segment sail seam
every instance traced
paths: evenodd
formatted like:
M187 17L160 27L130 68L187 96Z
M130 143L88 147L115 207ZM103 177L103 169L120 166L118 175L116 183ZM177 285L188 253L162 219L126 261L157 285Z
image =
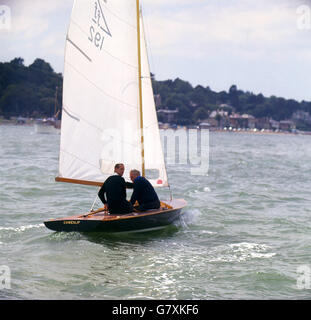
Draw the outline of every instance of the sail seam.
M132 28L136 30L136 25L131 24L127 21L120 17L115 13L109 9L106 5L104 5L105 9L106 10L108 11L115 17L119 20L121 21Z
M97 168L99 171L100 169L98 166L91 163L80 158L68 151L65 151L67 150L61 148L60 151L66 153L76 159L95 168Z
M61 148L60 151L69 155L73 158L74 158L85 164L89 164L88 165L97 169L100 171L100 170L99 166L93 164L85 160L78 157L70 152L66 150ZM111 161L111 159L109 159L99 158L102 160Z
M67 115L74 119L74 120L81 121L85 122L87 124L91 127L98 130L101 133L103 133L103 129L98 127L92 123L84 119L84 118L78 115L74 116L71 115L68 110L71 110L65 105L63 105L63 109ZM120 139L111 135L107 135L106 133L106 137L109 137L115 139L115 140L131 146L137 149L139 149L139 145L138 147L136 143L134 143L124 140ZM77 117L79 116L79 118Z
M66 60L65 59L65 63L69 65L71 67L87 81L100 91L102 93L106 96L114 100L119 102L120 103L128 106L134 109L138 109L139 108L135 105L130 104L109 94L104 91L99 87L92 81L89 79L83 74L79 71L71 64Z

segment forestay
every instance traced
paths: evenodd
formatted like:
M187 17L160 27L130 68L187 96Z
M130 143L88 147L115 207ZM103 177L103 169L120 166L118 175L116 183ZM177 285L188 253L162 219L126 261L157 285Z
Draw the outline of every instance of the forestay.
M114 170L114 165L120 162L125 164L126 169L124 177L128 178L130 169L141 169L143 164L140 122L139 87L138 65L137 6L136 0L91 1L75 0L66 42L63 94L63 103L59 171L59 180L89 184L101 184ZM146 176L150 170L157 173L151 181L153 185L162 186L167 185L167 178L154 102L144 35L142 31L141 39L142 100L144 145Z

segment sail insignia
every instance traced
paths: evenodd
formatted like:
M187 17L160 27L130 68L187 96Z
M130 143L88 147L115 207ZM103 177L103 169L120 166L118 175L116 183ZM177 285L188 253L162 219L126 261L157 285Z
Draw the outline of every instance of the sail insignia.
M102 0L99 0L95 1L92 15L91 24L89 29L89 33L88 40L94 44L97 49L102 50L105 37L104 33L109 36L112 37L112 35L108 26L107 21L103 12L101 1Z
M108 35L111 36L113 36L112 35L109 28L104 14L103 15L102 3L101 5L101 0L97 0L94 4L94 15L92 19L93 23L97 26Z

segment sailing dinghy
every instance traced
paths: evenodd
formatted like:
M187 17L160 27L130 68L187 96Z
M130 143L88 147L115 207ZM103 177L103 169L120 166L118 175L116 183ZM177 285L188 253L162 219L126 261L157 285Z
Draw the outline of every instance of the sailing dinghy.
M137 169L156 187L168 187L168 181L158 125L151 80L146 46L138 0L89 1L83 0L75 0L71 16L66 42L63 90L63 101L59 166L59 174L56 181L96 186L100 187L113 172L115 163L122 163L126 166L124 176L128 178L130 169ZM187 202L182 199L172 199L161 203L160 209L116 215L109 214L102 209L64 218L52 219L44 222L46 227L55 231L71 231L86 232L93 231L116 232L163 228L179 218Z

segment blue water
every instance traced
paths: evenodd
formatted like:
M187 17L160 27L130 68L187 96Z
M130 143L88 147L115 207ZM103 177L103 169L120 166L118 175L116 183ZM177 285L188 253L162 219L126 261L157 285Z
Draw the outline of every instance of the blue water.
M42 221L52 218L81 213L89 211L98 189L91 187L57 183L53 180L58 171L59 135L35 134L33 127L1 125L0 131L0 268L8 267L10 271L9 288L4 287L4 281L0 290L0 299L244 299L310 299L311 293L307 280L311 281L311 224L310 220L311 180L311 137L299 135L228 133L210 132L209 137L209 156L208 175L192 175L190 165L184 163L168 164L168 172L173 198L185 198L188 202L184 217L176 224L159 231L121 235L66 233L55 233L45 228ZM167 198L168 189L158 191L162 199ZM301 286L301 266L307 271ZM190 152L196 152L196 146L190 145Z

